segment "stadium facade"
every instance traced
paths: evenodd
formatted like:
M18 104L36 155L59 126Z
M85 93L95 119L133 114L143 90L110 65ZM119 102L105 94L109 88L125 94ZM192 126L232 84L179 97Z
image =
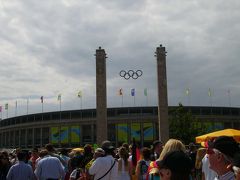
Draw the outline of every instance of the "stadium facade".
M78 147L88 143L93 144L97 142L96 131L97 118L96 109L87 109L85 110L73 110L57 112L50 112L26 115L8 118L0 121L0 148L14 148L19 147L24 148L41 147L50 142L57 147ZM133 137L138 141L140 145L149 145L154 140L159 138L158 129L158 106L153 107L132 107L110 108L107 109L107 119L108 139L115 143L115 145L119 145L123 142L127 142L130 143ZM196 124L201 127L203 124L208 127L209 131L230 128L240 129L240 108L222 107L207 107L193 106L191 107L183 107L187 110L191 110L192 114L196 117ZM178 108L175 106L170 106L168 109L170 118L173 109Z

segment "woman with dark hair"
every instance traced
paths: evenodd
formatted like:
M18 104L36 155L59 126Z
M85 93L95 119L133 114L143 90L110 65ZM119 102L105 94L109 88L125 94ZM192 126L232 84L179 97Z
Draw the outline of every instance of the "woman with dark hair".
M130 180L130 176L131 172L130 167L130 162L128 160L129 155L127 149L125 147L121 147L118 152L119 153L119 157L120 157L118 160L118 179L120 180L124 179L125 180Z

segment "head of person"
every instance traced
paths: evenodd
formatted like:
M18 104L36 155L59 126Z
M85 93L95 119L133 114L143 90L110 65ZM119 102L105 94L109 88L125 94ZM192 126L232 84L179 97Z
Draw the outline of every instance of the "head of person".
M123 142L122 147L126 147L125 148L129 154L129 147L128 143L124 143Z
M165 155L170 152L175 151L181 151L185 152L186 150L185 146L180 140L174 139L169 139L164 146L162 151L158 160L162 160Z
M141 149L141 154L143 159L145 160L149 160L151 155L151 150L149 148L145 147Z
M96 159L99 157L103 157L105 153L103 149L101 148L97 148L94 152L93 158Z
M105 141L103 141L101 147L104 151L105 153L105 155L114 155L114 151L115 149L111 142L107 140Z
M122 146L123 147L120 147L118 151L119 157L125 159L123 160L127 160L129 156L128 152L126 148Z
M168 153L167 153L161 161L157 161L157 164L159 168L160 179L163 180L180 180L178 179L185 180L189 180L189 179L191 172L192 167L191 160L187 154L182 151L172 151Z
M163 143L161 141L157 140L153 142L153 151L159 154L161 153L163 147Z
M84 155L92 155L93 154L93 150L91 145L90 144L86 144L84 147Z
M28 157L28 153L25 151L20 151L17 153L17 157L19 161L24 161L25 162L26 161Z
M240 151L239 147L237 143L234 139L233 137L224 136L220 136L213 141L208 143L208 147L207 152L209 160L210 165L209 167L215 171L218 175L222 175L226 173L226 171L231 171L231 164L233 160L235 154Z
M45 149L49 152L54 153L55 151L55 150L52 144L48 143L50 144L46 144L45 147Z
M38 156L38 148L33 148L31 151L31 155L34 156Z

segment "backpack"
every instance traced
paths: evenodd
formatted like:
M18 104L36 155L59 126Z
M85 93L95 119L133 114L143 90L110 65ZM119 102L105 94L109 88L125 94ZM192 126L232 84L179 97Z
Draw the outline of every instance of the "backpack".
M147 166L146 161L142 160L140 162L140 174L142 175L146 175L148 171L148 164Z
M78 180L78 179L83 180L87 180L87 176L85 171L83 171L85 170L81 168L77 168L76 177L75 179Z

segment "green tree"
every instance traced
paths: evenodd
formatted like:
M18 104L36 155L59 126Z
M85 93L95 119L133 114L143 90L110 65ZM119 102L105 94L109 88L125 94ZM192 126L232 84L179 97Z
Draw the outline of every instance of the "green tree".
M195 137L204 134L206 131L206 127L202 126L201 127L197 126L197 119L193 116L191 112L186 110L180 102L179 105L177 108L170 111L170 117L169 121L170 123L169 130L169 134L170 138L173 138L178 139L184 142L184 144L188 144L191 142L195 142Z

